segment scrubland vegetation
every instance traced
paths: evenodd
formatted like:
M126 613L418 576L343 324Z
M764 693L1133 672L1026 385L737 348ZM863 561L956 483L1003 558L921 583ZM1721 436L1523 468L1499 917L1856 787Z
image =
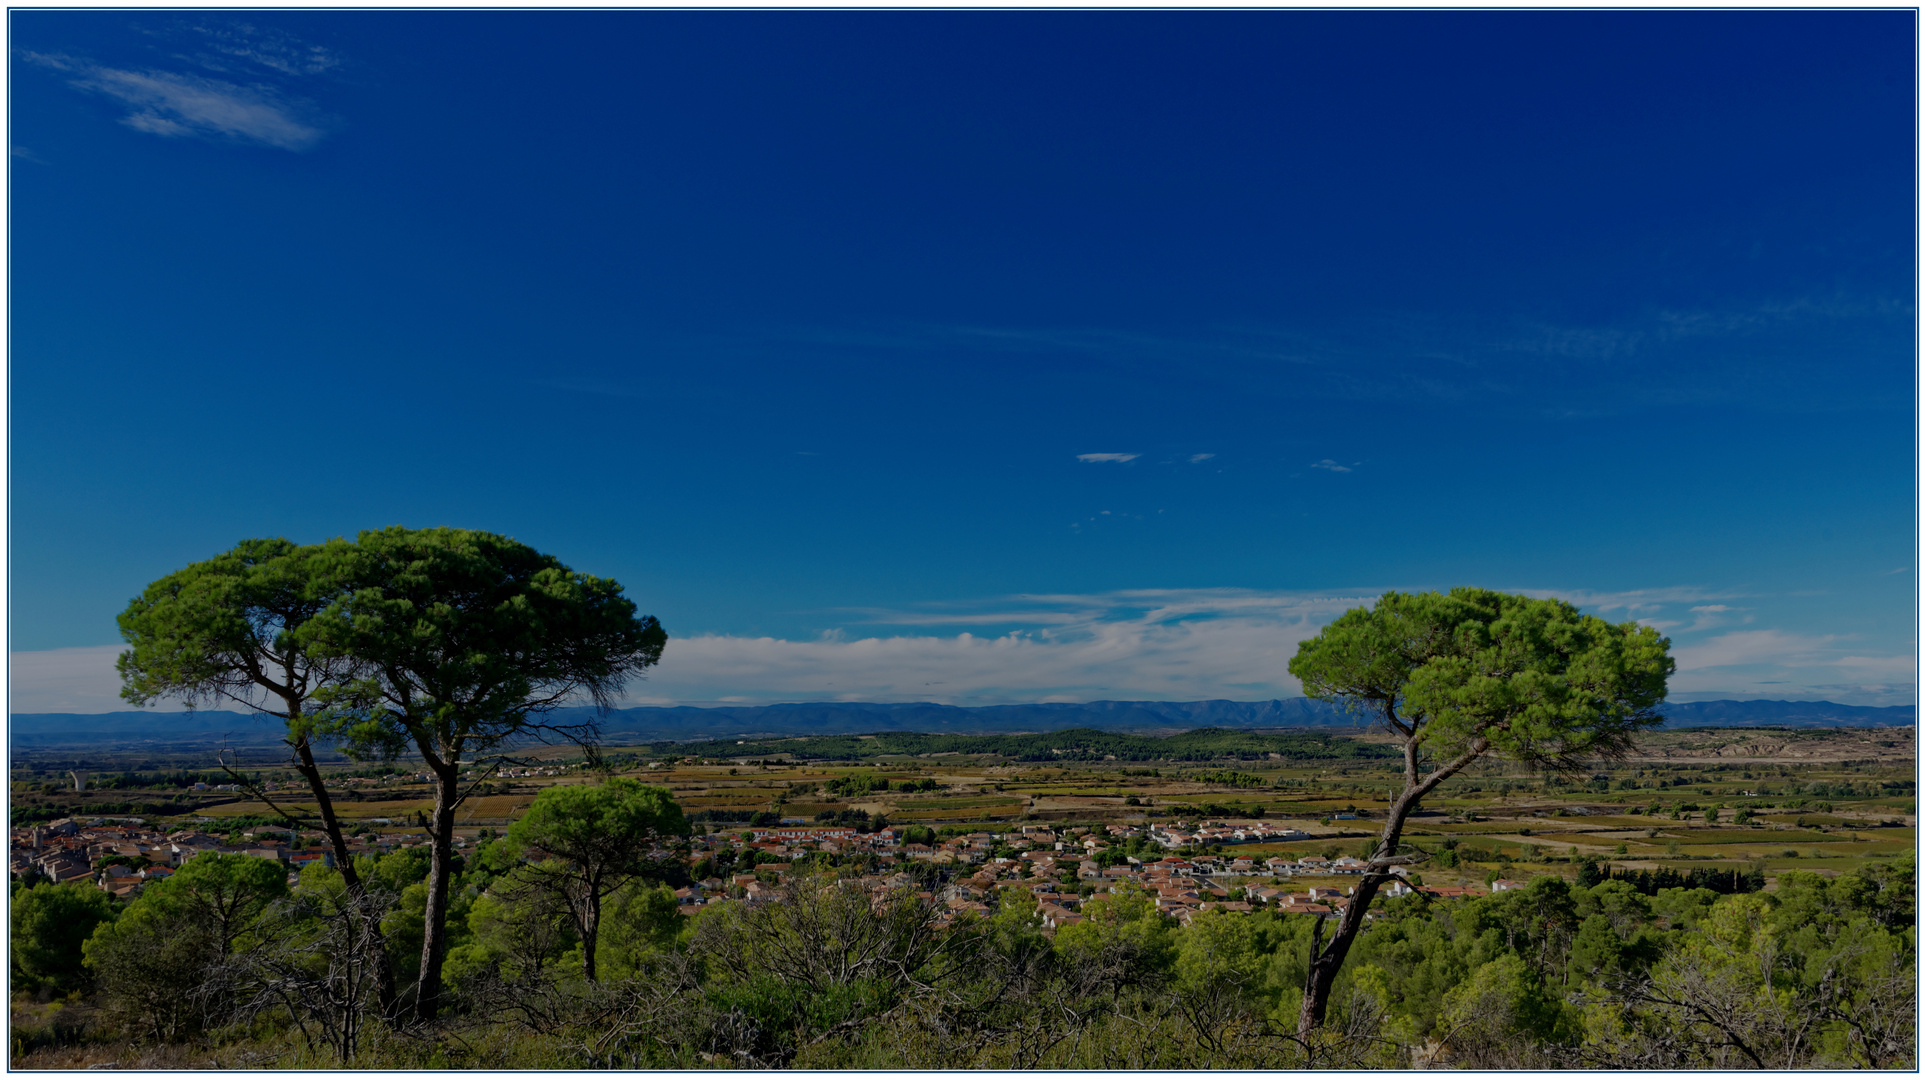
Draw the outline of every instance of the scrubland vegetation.
M451 905L445 1014L431 1025L381 1013L373 967L353 949L352 902L324 864L289 875L261 858L205 853L125 902L87 882L15 885L13 1063L28 1067L104 1063L241 1067L1304 1067L1911 1068L1915 1054L1911 732L1878 732L1885 758L1860 756L1867 733L1653 732L1626 763L1566 782L1494 764L1447 786L1412 819L1412 841L1430 857L1410 874L1432 892L1378 899L1339 976L1325 1026L1304 1039L1295 1024L1318 914L1216 901L1172 903L1153 886L1076 876L1074 859L1119 869L1185 855L1197 881L1234 896L1353 886L1356 877L1227 872L1231 856L1354 856L1370 845L1392 771L1366 740L1358 752L1306 759L1263 756L1026 764L962 741L938 758L877 751L858 763L808 761L805 740L788 740L784 760L719 755L767 746L706 744L617 749L629 769L688 808L714 805L804 821L863 813L867 829L894 823L905 842L895 850L743 841L744 824L697 824L678 869L660 864L607 897L592 982L566 893L532 887L542 858L502 836L525 808L467 828ZM421 935L428 853L408 828L355 826L360 839L395 838L360 857L404 1006ZM1164 849L1148 833L1195 824L1180 807L1215 804L1309 833L1302 841ZM1021 852L1024 825L1068 840L1059 889L1080 919L1048 927L1028 876L984 877ZM539 792L598 779L559 754L505 779L507 806L531 807ZM235 800L198 814L201 828L238 840L267 821ZM387 778L389 799L344 804L349 814L403 820L408 773ZM753 899L732 883L692 906L676 887L751 875L762 887ZM1812 752L1805 762L1716 756L1763 742Z

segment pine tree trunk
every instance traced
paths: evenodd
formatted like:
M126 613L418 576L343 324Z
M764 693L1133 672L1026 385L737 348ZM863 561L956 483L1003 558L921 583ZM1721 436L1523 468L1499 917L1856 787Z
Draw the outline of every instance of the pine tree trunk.
M1379 886L1391 877L1386 866L1376 870L1367 867L1331 941L1311 958L1298 1027L1299 1037L1306 1037L1324 1021L1332 988L1353 941L1364 925L1367 910ZM1424 776L1420 776L1420 745L1410 729L1400 725L1387 706L1387 715L1393 730L1405 733L1405 790L1388 807L1387 818L1374 859L1389 859L1395 855L1407 817L1438 784L1484 754L1490 746L1484 736L1477 737L1461 755Z
M430 760L429 766L436 779L434 816L431 822L431 862L427 884L428 892L415 1014L418 1020L426 1022L436 1019L440 1003L442 967L447 943L446 921L452 868L452 837L459 782L457 752L446 761Z
M294 745L298 761L296 768L309 782L345 888L355 907L355 916L360 926L361 945L376 975L376 993L378 1005L384 1017L393 1017L396 997L394 973L387 956L385 938L380 928L380 913L369 903L367 890L359 875L313 754L311 745L305 736L300 736Z
M1367 869L1339 920L1336 932L1327 944L1311 959L1298 1024L1299 1037L1307 1036L1324 1022L1330 994L1350 947L1363 927L1367 911L1382 880L1389 878L1388 874ZM1408 795L1392 804L1374 858L1389 857L1396 849L1404 822L1415 800Z
M599 893L591 881L584 909L584 917L582 929L585 977L591 983L597 981L597 947L601 904Z

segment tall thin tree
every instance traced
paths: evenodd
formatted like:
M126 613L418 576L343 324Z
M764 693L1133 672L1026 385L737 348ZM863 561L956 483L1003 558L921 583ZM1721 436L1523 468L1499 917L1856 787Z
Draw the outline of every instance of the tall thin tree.
M153 583L118 616L119 629L130 648L117 659L123 698L141 707L169 698L193 707L226 702L282 720L292 766L306 780L338 869L363 916L360 922L361 941L379 971L379 1000L384 1012L392 1012L396 992L376 909L354 865L341 822L315 756L316 741L327 742L328 720L318 706L325 696L356 679L361 665L351 657L313 649L315 618L343 596L356 560L343 539L305 547L279 538L247 540L215 558L192 564ZM269 805L297 828L308 823L271 799Z
M393 756L407 748L420 755L433 779L434 809L429 822L431 859L415 1017L431 1021L439 1012L456 809L466 797L461 773L481 756L527 740L569 740L592 746L601 721L628 681L659 661L667 636L653 616L641 616L616 582L575 572L551 557L506 537L473 530L391 528L360 533L355 545L358 563L354 591L317 620L325 649L363 664L364 680L334 696L338 729L352 750L365 756ZM578 701L595 707L557 720L554 710Z

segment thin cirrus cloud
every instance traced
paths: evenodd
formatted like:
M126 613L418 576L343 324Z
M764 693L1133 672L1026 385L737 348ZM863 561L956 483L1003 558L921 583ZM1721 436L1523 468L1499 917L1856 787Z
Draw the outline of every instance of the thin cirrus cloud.
M205 24L192 26L192 38L204 48L198 60L203 67L220 71L236 62L255 65L289 76L308 76L320 74L340 66L341 60L333 51L324 46L304 41L287 33L242 23L224 26Z
M163 137L198 137L243 142L297 152L312 148L325 134L318 125L302 116L304 110L267 86L248 87L212 78L156 70L136 71L109 67L62 55L27 53L25 58L36 65L67 74L71 86L116 100L129 110L121 122L135 129Z
M1762 407L1803 411L1850 407L1892 408L1909 399L1856 379L1786 381L1761 376L1759 356L1809 352L1819 342L1871 357L1911 341L1912 306L1908 295L1846 299L1791 296L1739 298L1718 308L1644 310L1600 323L1553 324L1524 318L1384 309L1321 327L1258 325L1224 326L1185 335L1158 335L1111 328L902 324L855 330L798 329L787 333L800 339L867 349L936 350L966 343L976 349L1085 356L1113 383L1163 387L1170 355L1200 358L1188 376L1242 394L1287 395L1293 400L1435 402L1488 401L1552 416L1607 415L1684 405L1747 402Z
M1295 696L1302 691L1287 670L1297 646L1347 609L1371 604L1382 588L1316 593L1222 588L1129 590L1089 594L1037 594L836 613L842 626L804 640L713 633L674 638L648 680L632 684L626 701L631 705L749 703L793 701L931 701L962 705L1104 700L1256 700ZM1824 698L1849 704L1901 704L1911 700L1915 675L1911 655L1886 655L1846 636L1761 629L1696 635L1686 626L1672 648L1679 669L1669 685L1675 700L1733 697ZM113 662L121 646L12 653L11 705L15 712L103 712L123 709ZM1639 621L1685 623L1711 597L1703 590L1680 588L1603 593L1563 590L1517 590L1568 599L1586 610L1620 618L1634 611Z
M1863 655L1845 648L1850 639L1840 635L1801 635L1773 629L1731 631L1673 649L1679 670L1671 685L1674 693L1702 697L1712 693L1772 697L1825 695L1847 703L1902 704L1911 700L1916 684L1916 664L1911 654Z
M1135 453L1086 453L1076 455L1077 460L1087 463L1126 463L1136 459L1142 455Z
M1326 458L1311 464L1310 468L1327 470L1338 473L1348 473L1353 471L1352 467L1343 465L1331 459Z

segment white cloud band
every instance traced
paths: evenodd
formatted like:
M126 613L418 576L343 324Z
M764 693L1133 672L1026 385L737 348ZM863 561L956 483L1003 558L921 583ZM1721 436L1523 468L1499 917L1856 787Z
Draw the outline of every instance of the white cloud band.
M817 700L942 702L961 705L1111 699L1178 700L1260 700L1300 693L1286 667L1298 644L1347 608L1368 604L1382 589L1322 594L1203 589L1005 597L992 603L850 613L849 625L924 629L859 635L836 629L809 641L705 633L672 639L659 668L629 692L631 704L709 704ZM1674 644L1679 670L1671 689L1680 698L1733 697L1825 698L1850 704L1899 704L1911 698L1914 667L1908 655L1880 656L1833 636L1803 636L1775 630L1745 630ZM123 709L113 665L120 646L13 653L11 707L14 712L102 712ZM1631 609L1650 619L1712 598L1701 590L1657 590L1622 594L1558 593L1583 607L1606 614Z

